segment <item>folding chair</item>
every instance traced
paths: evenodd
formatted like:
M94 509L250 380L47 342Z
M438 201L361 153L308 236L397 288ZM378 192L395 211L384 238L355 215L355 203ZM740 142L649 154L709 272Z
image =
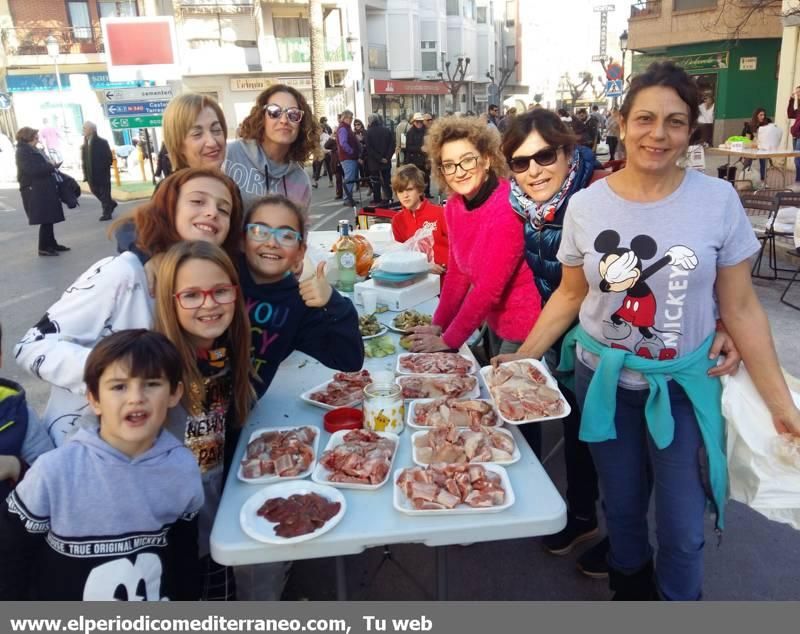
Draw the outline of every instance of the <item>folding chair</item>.
M800 306L785 299L786 296L792 285L797 281L798 275L800 275L800 262L799 262L792 277L789 280L789 282L780 297L781 302L797 310L800 310ZM792 257L800 259L800 251L796 248L787 250L786 254Z
M764 279L778 279L777 255L775 239L774 224L780 204L779 194L793 193L789 190L763 190L742 193L740 198L743 206L752 224L756 237L761 243L761 248L751 270L752 276ZM767 252L768 265L772 273L765 275L761 273L761 265L765 251Z

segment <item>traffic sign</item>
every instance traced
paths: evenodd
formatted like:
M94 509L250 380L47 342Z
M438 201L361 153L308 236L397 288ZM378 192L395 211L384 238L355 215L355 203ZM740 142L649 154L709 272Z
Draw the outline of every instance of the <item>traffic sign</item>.
M622 95L623 91L623 82L622 78L617 80L611 80L607 81L606 92L606 96L611 97L617 97Z
M110 119L110 124L112 129L139 128L147 128L160 127L162 124L162 115L147 115L145 116L134 116L114 118Z
M119 117L133 115L155 115L163 113L169 101L151 101L149 102L131 102L109 103L103 104L104 111L108 117Z
M593 55L592 57L592 61L595 62L605 62L608 56L604 54L600 54L598 55Z
M607 79L612 80L617 80L622 79L623 69L621 65L617 63L613 63L608 65L606 69L606 73Z
M143 87L106 90L102 92L104 98L106 102L131 102L155 100L170 100L173 96L173 91L171 87L167 86L158 86L156 87Z

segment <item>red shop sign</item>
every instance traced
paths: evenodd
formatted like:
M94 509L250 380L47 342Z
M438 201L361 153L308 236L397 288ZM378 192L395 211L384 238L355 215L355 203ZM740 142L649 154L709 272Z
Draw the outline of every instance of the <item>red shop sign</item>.
M384 80L372 79L372 93L390 95L394 94L407 95L427 95L434 94L439 95L450 94L446 84L440 81L404 80Z

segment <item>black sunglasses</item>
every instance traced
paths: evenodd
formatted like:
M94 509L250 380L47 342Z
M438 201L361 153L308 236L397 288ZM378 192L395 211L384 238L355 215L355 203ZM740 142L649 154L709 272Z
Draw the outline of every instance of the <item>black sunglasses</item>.
M548 147L541 150L530 156L522 156L512 157L509 161L510 169L515 173L522 173L528 170L532 159L538 165L542 167L548 166L554 164L558 158L558 152L563 146L556 147Z

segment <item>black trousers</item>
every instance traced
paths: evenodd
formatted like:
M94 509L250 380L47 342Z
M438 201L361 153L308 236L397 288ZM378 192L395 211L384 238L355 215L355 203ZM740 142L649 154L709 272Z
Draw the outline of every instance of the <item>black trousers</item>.
M110 180L107 182L99 183L89 182L90 191L101 202L102 208L102 212L104 216L110 216L113 212L117 204L111 197L111 187Z
M329 153L326 153L324 158L317 161L313 161L312 165L313 181L319 181L322 175L322 168L325 168L325 175L327 175L331 183L333 182L333 176L331 168L331 158Z
M609 160L614 160L615 158L616 149L618 144L618 136L613 136L607 135L606 139L609 149Z
M370 183L372 190L372 199L375 201L389 200L392 198L391 177L391 165L390 163L370 174ZM380 194L383 189L383 195Z
M39 225L39 232L38 249L42 251L50 251L55 250L57 243L54 234L53 223L44 223Z

